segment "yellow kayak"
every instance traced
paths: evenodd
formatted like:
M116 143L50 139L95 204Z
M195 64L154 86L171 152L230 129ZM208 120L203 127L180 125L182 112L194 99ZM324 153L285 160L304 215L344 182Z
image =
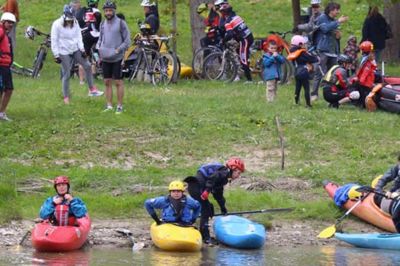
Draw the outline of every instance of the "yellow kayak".
M183 227L168 223L156 226L156 223L152 223L150 230L151 238L154 243L158 248L169 251L200 251L202 244L202 239L201 235L199 231L193 227Z

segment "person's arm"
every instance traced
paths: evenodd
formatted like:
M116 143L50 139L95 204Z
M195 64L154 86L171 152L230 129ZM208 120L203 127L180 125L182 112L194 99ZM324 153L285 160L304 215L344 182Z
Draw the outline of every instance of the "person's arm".
M268 55L264 55L263 58L263 66L265 67L269 67L275 63L275 60L273 56Z
M84 217L87 213L87 208L84 202L79 198L74 197L70 202L70 209L72 213L76 218L80 218Z
M281 64L283 64L285 61L285 59L281 54L277 54L279 55L275 57L275 60Z
M57 18L57 20L53 22L51 30L51 49L54 56L56 58L60 56L59 51L58 42L59 35L58 37L59 27L59 21Z
M192 224L195 223L196 220L199 216L201 212L201 206L199 202L197 200L191 199L192 216L191 222Z
M53 201L53 197L48 197L50 198L47 198L41 207L39 215L41 219L49 219L52 214L54 213L55 209L55 205Z
M81 29L80 29L78 21L75 18L74 23L74 27L77 38L78 49L82 52L84 52L85 51L83 42L82 38Z
M153 219L158 225L162 223L161 222L156 213L155 209L161 209L164 205L165 201L165 197L157 197L159 198L154 198L146 200L145 203L145 207L147 211Z
M396 167L391 167L393 168L388 169L384 174L379 180L375 188L378 191L383 191L383 189L387 183L388 183L395 179L395 178L397 174L395 170Z
M338 21L336 20L329 20L327 16L325 15L320 15L317 20L317 24L322 33L326 34L334 30L338 29L339 25L340 25Z
M119 51L126 51L128 49L131 44L130 37L130 32L128 27L125 21L122 21L122 35L123 41L119 47L118 48Z

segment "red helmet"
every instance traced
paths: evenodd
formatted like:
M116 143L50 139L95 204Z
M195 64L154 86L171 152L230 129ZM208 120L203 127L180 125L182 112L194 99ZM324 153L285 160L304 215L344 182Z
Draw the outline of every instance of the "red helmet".
M59 184L68 184L69 186L69 180L67 176L59 176L55 178L54 181L54 186L58 185Z
M236 170L236 169L242 172L246 171L245 170L245 166L243 160L237 157L231 157L226 163L226 167L227 167L232 170Z
M362 52L367 53L368 53L374 50L374 46L372 42L368 41L365 41L361 43L359 47Z

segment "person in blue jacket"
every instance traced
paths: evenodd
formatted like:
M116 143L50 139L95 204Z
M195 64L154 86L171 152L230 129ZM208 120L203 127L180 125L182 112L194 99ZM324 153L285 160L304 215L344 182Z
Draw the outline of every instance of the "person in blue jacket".
M183 182L179 181L172 181L169 185L169 196L161 196L156 198L152 198L145 201L145 207L147 211L157 224L158 225L162 224L163 222L168 223L176 223L184 225L191 225L195 223L197 217L199 216L201 209L200 203L189 196L184 195L185 186ZM160 220L156 213L156 209L162 209L162 216Z
M70 191L70 185L69 178L65 176L57 176L54 181L54 187L57 193L55 196L47 198L43 204L40 210L40 218L44 220L49 220L52 224L60 226L75 225L76 218L81 218L87 215L87 208L85 204L81 199L77 197L73 197Z
M273 102L276 97L277 88L277 84L281 74L281 66L284 62L284 58L278 51L278 47L276 41L271 41L267 43L266 42L263 48L265 52L263 56L263 78L266 83L266 98L268 102Z

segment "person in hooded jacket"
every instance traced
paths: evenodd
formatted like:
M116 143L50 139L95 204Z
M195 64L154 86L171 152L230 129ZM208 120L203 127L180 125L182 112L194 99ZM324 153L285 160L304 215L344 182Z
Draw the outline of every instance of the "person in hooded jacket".
M245 170L245 166L243 160L236 157L232 157L224 165L220 163L210 163L202 165L198 170L196 176L189 176L184 181L188 183L188 192L195 200L199 201L201 205L200 230L204 243L209 244L214 244L210 236L208 219L214 215L214 209L209 200L209 195L212 194L219 206L222 214L227 214L228 211L225 205L226 201L223 194L224 192L224 186L233 180L237 179Z
M84 202L79 198L72 195L70 191L70 182L68 176L59 176L54 179L54 187L57 194L54 196L47 198L43 204L40 210L40 218L44 220L49 220L52 224L60 226L75 225L75 220L83 217L87 215L87 208Z
M150 34L153 35L157 34L160 26L159 16L158 12L158 8L156 4L154 3L150 3L150 1L148 0L143 0L141 4L144 10L145 18L144 23L150 25Z
M360 53L360 49L357 43L357 39L356 36L352 35L348 37L347 44L345 47L342 53L350 57L352 61L349 68L349 72L348 75L354 75L358 66L358 60L357 62L358 53Z

